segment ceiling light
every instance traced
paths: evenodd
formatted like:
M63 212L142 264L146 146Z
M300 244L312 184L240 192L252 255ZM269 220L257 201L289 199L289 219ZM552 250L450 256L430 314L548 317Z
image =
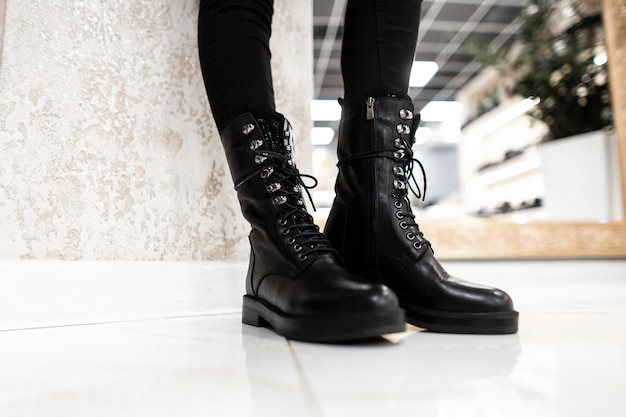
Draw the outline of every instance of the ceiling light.
M409 83L410 87L424 87L431 79L435 75L439 68L438 64L434 62L430 61L414 61L411 70Z
M463 108L462 102L456 101L431 101L421 110L420 114L423 121L440 122L452 119L461 115Z
M341 107L337 101L338 100L312 100L310 108L310 114L313 121L333 121L340 120L341 116Z
M321 146L330 144L334 138L335 132L333 128L329 127L313 127L311 133L311 141L313 145L317 145Z
M607 52L604 52L594 57L594 64L600 66L601 66L607 63L608 61L608 57L606 53Z

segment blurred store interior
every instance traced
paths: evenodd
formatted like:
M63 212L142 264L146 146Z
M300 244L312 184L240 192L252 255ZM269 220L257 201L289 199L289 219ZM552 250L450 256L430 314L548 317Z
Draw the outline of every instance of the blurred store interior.
M600 2L593 1L581 3L532 1L525 3L509 0L494 2L469 0L455 3L428 1L423 2L423 17L409 92L423 121L416 134L414 152L425 168L428 184L425 201L413 201L419 209L418 218L428 220L464 220L482 218L514 223L571 221L604 223L623 220L622 190L617 145L613 128L607 57ZM332 202L336 160L335 151L340 111L337 99L343 93L340 67L341 21L341 1L317 0L315 6L315 102L312 107L314 155L314 173L321 182L314 196L319 207L326 208ZM524 39L524 31L531 26L542 32L541 42ZM413 173L420 182L421 173Z

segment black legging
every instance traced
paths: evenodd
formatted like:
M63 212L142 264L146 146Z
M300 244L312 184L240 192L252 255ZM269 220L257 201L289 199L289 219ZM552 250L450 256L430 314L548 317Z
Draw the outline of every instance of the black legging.
M269 47L273 9L273 0L201 0L200 5L198 37L202 72L212 111L219 131L223 130L231 121L244 112L258 110L275 110L275 104L270 61L271 53ZM421 0L348 0L345 17L341 62L344 85L344 98L351 99L390 94L407 95L410 70L414 56L420 16Z

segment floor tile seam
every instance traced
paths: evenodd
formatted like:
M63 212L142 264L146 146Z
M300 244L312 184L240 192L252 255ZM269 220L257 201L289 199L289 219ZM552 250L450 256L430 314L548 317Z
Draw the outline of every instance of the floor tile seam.
M14 332L33 331L51 329L92 326L107 325L127 323L149 322L151 321L183 319L207 317L217 317L229 315L241 314L241 310L235 310L229 311L211 313L180 315L176 315L153 317L134 319L128 319L104 321L99 321L80 323L73 323L53 325L5 329L0 329L0 334Z
M590 314L594 315L615 314L626 314L626 307L618 307L620 308L600 309L579 309L575 308L567 309L537 309L519 310L520 315L522 316L525 314Z
M325 417L326 415L322 410L320 406L320 401L315 394L310 381L306 374L304 368L295 351L293 343L291 340L287 339L287 344L291 358L292 358L297 376L301 393L307 402L307 406L304 408L308 417Z

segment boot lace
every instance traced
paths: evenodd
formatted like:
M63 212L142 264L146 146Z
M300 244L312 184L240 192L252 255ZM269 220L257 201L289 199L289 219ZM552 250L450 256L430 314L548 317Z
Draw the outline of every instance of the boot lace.
M318 252L329 252L338 253L324 236L307 210L303 198L303 189L314 210L316 210L309 190L315 188L318 183L316 178L307 174L301 174L294 164L292 159L280 153L265 149L254 149L255 161L260 165L258 169L239 181L235 185L236 190L251 179L258 176L267 184L266 191L271 197L271 203L278 208L278 223L280 227L280 232L284 237L287 244L291 246L300 261L306 261L311 254ZM314 184L308 185L304 182L304 178L312 180Z

